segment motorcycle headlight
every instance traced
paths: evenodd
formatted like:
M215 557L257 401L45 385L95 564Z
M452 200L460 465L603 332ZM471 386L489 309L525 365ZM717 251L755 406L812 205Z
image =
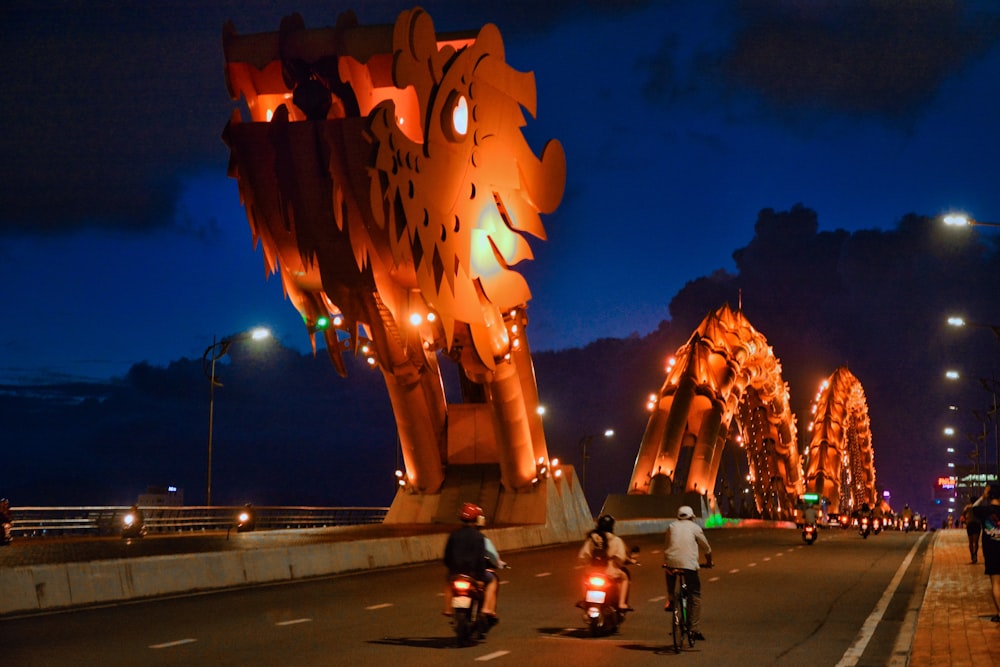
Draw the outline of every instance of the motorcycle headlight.
M238 518L240 522L245 522L249 520L249 516L248 513L244 512L240 513Z
M130 526L134 523L135 519L134 515L130 514L126 514L124 518L124 522L126 526Z

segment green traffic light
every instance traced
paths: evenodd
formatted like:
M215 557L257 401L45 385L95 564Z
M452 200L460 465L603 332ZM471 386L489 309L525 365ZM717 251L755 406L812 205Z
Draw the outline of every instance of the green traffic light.
M324 316L320 316L316 321L316 330L324 330L328 328L330 321L328 317Z

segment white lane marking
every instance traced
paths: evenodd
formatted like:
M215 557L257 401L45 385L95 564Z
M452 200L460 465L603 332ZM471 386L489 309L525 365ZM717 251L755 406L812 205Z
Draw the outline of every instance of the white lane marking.
M501 657L510 653L510 651L503 650L499 651L496 651L492 653L481 656L475 659L477 661L489 661Z
M739 572L739 570L738 568L734 568L729 571L729 574L734 574Z
M771 557L765 557L762 559L766 562L771 560Z
M376 610L391 607L393 606L393 603L383 603L379 604L373 605L365 607L365 610Z
M666 599L666 595L663 595L652 598L651 598L647 601L651 602L655 602L660 601Z
M551 572L543 572L533 575L537 578L541 578L544 577L551 576Z
M154 649L159 649L170 648L178 646L196 642L197 640L193 638L187 638L183 639L159 644L150 645L149 648Z
M707 581L712 582L718 581L720 580L720 576L716 576L711 578Z
M510 581L508 580L503 580L499 582L499 585L505 585L510 583Z
M920 543L927 536L925 532L913 546L910 551L897 570L893 578L869 616L864 623L855 641L847 650L836 667L852 667L858 663L883 616L900 582L911 562Z
M784 554L780 552L778 553L776 553L777 558L778 557L782 557Z
M748 567L756 567L757 565L756 561L748 564Z
M299 618L290 620L278 622L275 624L278 626L287 626L304 623L310 622L313 620L310 618Z

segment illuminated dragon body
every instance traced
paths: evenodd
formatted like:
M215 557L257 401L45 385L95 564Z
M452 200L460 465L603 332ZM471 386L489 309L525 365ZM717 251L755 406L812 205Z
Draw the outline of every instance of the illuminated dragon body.
M563 195L566 161L560 144L550 140L538 158L522 136L523 108L535 115L534 76L514 70L505 61L503 41L496 27L488 24L475 33L437 35L430 17L419 8L402 12L393 26L360 26L352 13L343 14L333 28L306 29L298 14L285 18L278 32L239 36L230 23L224 32L227 83L233 100L245 99L250 123L236 110L223 135L231 150L230 173L236 178L255 241L261 243L268 271L280 273L286 294L303 317L311 335L321 334L334 365L345 375L342 352L361 354L384 375L396 419L409 489L425 495L439 491L449 462L499 462L504 489L530 489L539 460L548 461L530 355L524 332L530 290L514 265L532 257L525 235L545 238L540 215L554 210ZM438 363L439 354L452 358L462 370L463 410L447 404ZM481 427L460 429L470 419Z

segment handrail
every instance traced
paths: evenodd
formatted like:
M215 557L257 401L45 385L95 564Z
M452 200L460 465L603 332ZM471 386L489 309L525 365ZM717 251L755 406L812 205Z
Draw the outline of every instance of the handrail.
M89 506L29 507L12 507L12 531L15 537L40 537L70 535L113 535L120 532L123 517L131 507L119 506ZM389 509L383 507L253 506L257 530L294 529L381 523ZM244 506L159 506L141 506L149 533L178 533L227 529L233 526L237 514Z

